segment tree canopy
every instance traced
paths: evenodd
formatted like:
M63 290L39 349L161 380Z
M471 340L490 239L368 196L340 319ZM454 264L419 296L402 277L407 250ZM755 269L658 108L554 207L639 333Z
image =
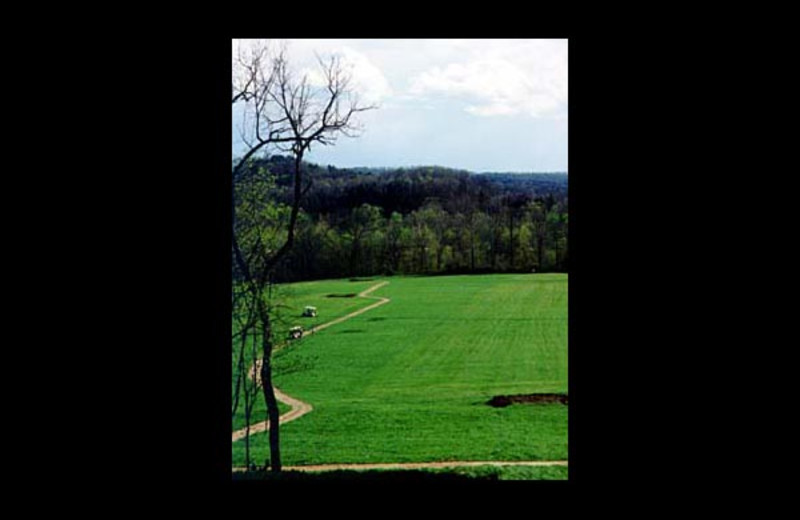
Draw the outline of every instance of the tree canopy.
M566 173L475 173L443 167L381 168L339 168L303 162L304 175L315 180L307 193L298 220L296 246L276 268L276 281L284 281L384 274L432 274L436 273L566 271L568 263L567 245L568 199ZM291 157L277 155L253 162L252 168L270 172L275 180L273 195L279 203L289 204L294 163Z

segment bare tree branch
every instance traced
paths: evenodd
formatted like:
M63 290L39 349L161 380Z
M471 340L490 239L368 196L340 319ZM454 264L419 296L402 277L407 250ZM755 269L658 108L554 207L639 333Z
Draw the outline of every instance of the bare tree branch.
M312 180L303 181L303 157L315 142L325 146L334 144L338 135L355 136L359 130L354 118L358 114L378 107L361 105L351 89L351 77L338 55L325 60L317 56L325 85L318 85L306 74L297 81L288 65L285 47L270 55L267 45L255 45L246 56L239 47L237 76L232 83L232 104L243 104L243 124L240 134L247 151L233 164L234 194L232 249L236 265L244 281L244 293L250 300L242 305L254 319L245 321L240 340L252 337L254 350L258 339L262 344L261 376L270 425L270 460L273 471L281 471L279 443L279 417L271 378L272 330L270 312L265 293L271 272L293 247L299 212L304 198L313 185ZM242 209L243 229L237 223L236 183L246 181L244 173L256 154L271 149L289 152L293 155L293 184L289 218L281 245L275 249L275 239L279 234L277 230L270 235L269 230L262 228L257 216ZM246 377L241 380L245 397L246 424L249 432L250 413L255 402L253 391L258 385L249 383ZM249 440L244 447L249 464Z

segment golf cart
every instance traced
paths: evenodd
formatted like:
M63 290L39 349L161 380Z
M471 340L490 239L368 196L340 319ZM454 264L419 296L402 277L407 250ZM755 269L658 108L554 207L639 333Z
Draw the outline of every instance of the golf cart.
M317 311L316 307L310 306L306 306L303 313L303 317L316 317L317 315Z
M301 338L303 334L303 330L301 326L293 326L289 331L289 339L297 339Z

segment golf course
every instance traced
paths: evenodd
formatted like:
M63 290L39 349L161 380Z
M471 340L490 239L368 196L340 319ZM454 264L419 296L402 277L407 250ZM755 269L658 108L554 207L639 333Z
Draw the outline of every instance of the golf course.
M317 281L276 285L271 295L276 350L273 355L273 380L280 392L309 406L302 413L281 425L281 452L286 468L304 466L451 462L528 462L530 466L502 466L508 478L567 479L568 439L568 406L566 402L518 403L497 407L487 403L497 396L568 393L567 305L568 277L567 273L381 277ZM262 465L269 456L268 436L263 428L249 436L251 459ZM232 466L245 466L244 442L241 435L232 442ZM267 416L262 394L253 410L252 424L264 422ZM246 426L241 406L231 420L234 433ZM288 341L288 331L299 324L305 332L301 339ZM317 307L316 317L302 317L305 306ZM282 416L295 407L280 402ZM557 461L556 466L537 466L536 461Z

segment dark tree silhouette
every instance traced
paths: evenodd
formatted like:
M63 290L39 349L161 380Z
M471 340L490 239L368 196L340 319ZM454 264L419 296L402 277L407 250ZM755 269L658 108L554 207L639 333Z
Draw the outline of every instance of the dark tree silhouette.
M281 472L279 414L272 382L271 358L274 342L266 293L270 274L278 263L287 255L294 245L298 216L304 196L312 185L310 181L303 183L303 157L313 144L333 145L339 135L354 137L358 130L354 115L376 107L360 105L351 85L351 78L338 57L318 58L323 80L321 84L313 83L306 74L297 78L289 68L285 47L273 53L267 44L257 44L247 52L240 52L234 65L234 76L232 84L232 105L242 104L243 114L240 135L247 148L245 153L233 164L232 175L233 222L232 249L236 277L244 291L234 291L234 308L248 308L253 316L243 324L261 341L260 381L266 403L269 422L270 457L268 464L274 472ZM291 154L293 161L291 173L292 195L288 210L288 223L272 200L262 200L263 212L259 214L258 202L247 198L247 191L240 189L255 181L270 190L268 172L250 167L256 154L273 149ZM242 218L244 210L256 218Z

